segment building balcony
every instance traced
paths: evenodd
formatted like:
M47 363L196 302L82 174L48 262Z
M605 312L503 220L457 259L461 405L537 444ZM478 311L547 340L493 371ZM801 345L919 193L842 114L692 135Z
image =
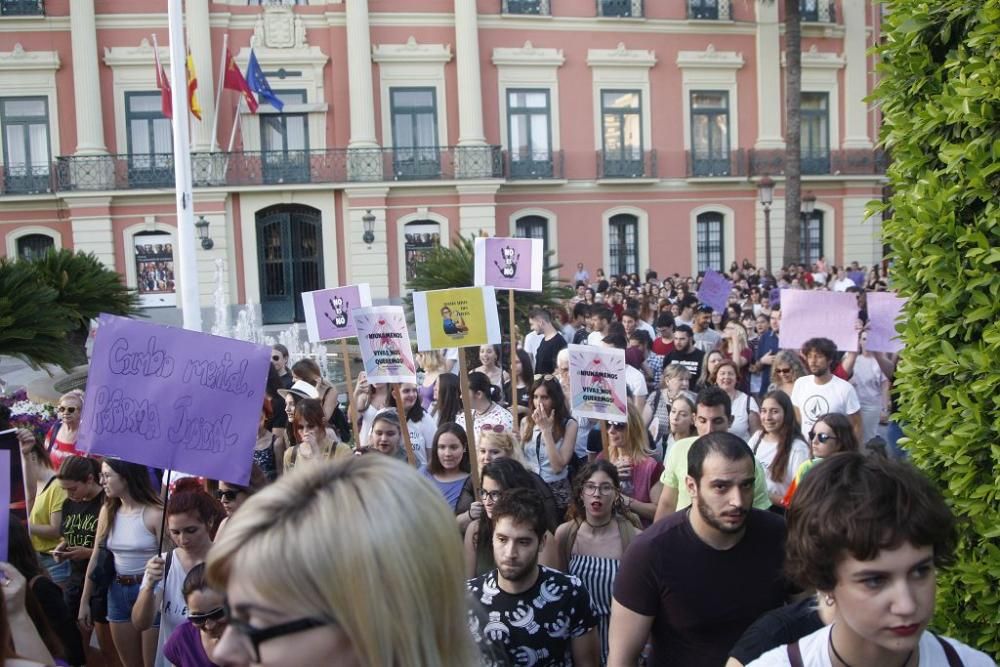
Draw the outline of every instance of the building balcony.
M731 9L730 0L687 0L687 18L690 20L731 20Z
M0 166L0 194L8 194L15 195L48 193L52 191L52 178L50 165L26 165Z
M366 182L441 180L454 180L503 177L503 164L500 146L465 146L398 149L389 148L269 151L254 151L227 153L196 153L192 155L192 182L195 187L237 187L259 185L338 184ZM173 154L145 155L65 156L57 158L54 183L55 190L64 192L172 188L174 184ZM14 191L5 178L3 194L14 194L25 190Z
M642 18L644 14L643 0L597 0L597 16L602 17L619 17Z
M686 174L687 178L705 178L738 177L745 176L747 172L746 155L745 151L740 149L715 152L714 154L704 154L694 151L685 151L687 169Z
M508 180L524 181L554 179L558 180L564 178L562 151L514 151L504 153L505 163L505 175Z
M0 0L0 16L44 16L44 4L43 0Z
M836 21L834 0L800 0L800 21L806 23L835 23Z
M889 159L883 150L849 149L847 150L815 151L807 151L802 154L800 166L801 175L806 176L828 175L833 176L875 176L885 174ZM784 175L785 155L784 150L750 150L748 155L749 175L753 176L772 175Z
M502 0L502 13L510 15L547 16L551 15L550 0Z
M657 178L656 150L651 150L643 152L615 151L602 150L597 153L597 179L653 179Z

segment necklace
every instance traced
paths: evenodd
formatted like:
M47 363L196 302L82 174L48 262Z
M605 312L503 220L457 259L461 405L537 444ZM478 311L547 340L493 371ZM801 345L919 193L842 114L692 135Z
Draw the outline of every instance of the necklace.
M614 517L610 517L607 521L602 524L596 524L592 523L588 520L585 520L585 523L590 527L591 531L594 535L597 535L597 529L602 529L606 527L613 521Z
M833 642L833 628L831 628L828 644L829 644L829 648L835 658L845 667L852 667L837 651ZM911 650L904 660L900 667L906 667L915 652Z

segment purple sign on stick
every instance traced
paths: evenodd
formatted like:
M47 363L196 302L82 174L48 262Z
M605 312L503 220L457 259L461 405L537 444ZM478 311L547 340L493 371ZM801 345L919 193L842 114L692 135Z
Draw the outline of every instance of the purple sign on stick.
M896 353L903 349L903 342L899 340L896 328L896 323L907 300L899 297L892 293L884 292L872 292L867 294L867 309L869 317L869 328L866 346L870 352L887 352Z
M6 450L0 450L0 508L4 508L0 515L0 561L8 561L8 544L10 513L9 509L11 492L11 452Z
M809 339L819 337L830 339L835 343L839 351L858 351L858 333L857 329L858 309L856 297L853 293L783 289L781 293L781 322L780 341L782 349L798 349Z
M308 337L311 342L342 339L357 336L357 331L351 310L371 306L370 288L368 284L359 284L301 293Z
M243 485L248 483L270 359L270 349L262 345L102 314L89 369L87 395L77 447L82 451Z
M725 311L732 288L732 283L721 274L712 270L710 270L705 273L698 291L698 297L700 301L712 307L714 311L719 312Z
M523 291L542 291L543 260L543 244L541 239L510 237L498 238L477 238L475 242L474 285Z

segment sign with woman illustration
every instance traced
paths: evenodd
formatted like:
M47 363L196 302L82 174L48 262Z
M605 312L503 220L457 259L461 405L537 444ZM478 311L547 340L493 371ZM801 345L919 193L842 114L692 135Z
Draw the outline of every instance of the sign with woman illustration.
M494 290L490 288L469 287L413 293L413 305L417 336L418 349L422 351L501 343L501 334Z

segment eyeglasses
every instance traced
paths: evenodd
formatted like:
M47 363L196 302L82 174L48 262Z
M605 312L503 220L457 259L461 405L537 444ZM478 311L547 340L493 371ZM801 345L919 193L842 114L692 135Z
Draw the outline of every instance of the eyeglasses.
M238 635L252 662L256 663L260 662L259 648L262 643L272 639L302 632L315 628L334 624L333 621L309 617L299 619L265 628L257 628L244 621L234 618L227 602L224 606L224 615L228 624Z
M234 501L242 491L240 490L220 490L215 491L216 498L220 500L224 500L230 502Z
M482 424L479 430L482 432L488 432L505 433L505 426L502 424Z
M582 489L584 494L590 496L594 496L598 495L605 496L612 494L615 490L614 486L606 483L598 485L598 484L588 482L583 485Z
M202 627L207 621L218 621L225 616L225 611L224 607L219 607L208 612L201 614L191 614L190 612L187 616L187 620L197 627Z
M832 434L816 433L810 430L809 437L810 441L817 441L822 444L824 444L830 440L835 440L838 438Z
M608 430L627 430L627 424L623 422L618 422L608 421Z
M277 355L275 355L271 357L271 360L276 362L281 360L281 356Z
M549 381L555 379L555 376L551 374L535 374L533 377L534 381L538 381L540 380L545 381Z
M60 406L56 408L56 413L61 413L72 414L76 412L77 408L74 406Z
M501 491L488 491L481 489L480 492L480 496L483 501L488 501L492 503L496 503L499 499L503 492Z
M792 370L790 367L788 368L774 368L774 373L777 374L791 374Z

